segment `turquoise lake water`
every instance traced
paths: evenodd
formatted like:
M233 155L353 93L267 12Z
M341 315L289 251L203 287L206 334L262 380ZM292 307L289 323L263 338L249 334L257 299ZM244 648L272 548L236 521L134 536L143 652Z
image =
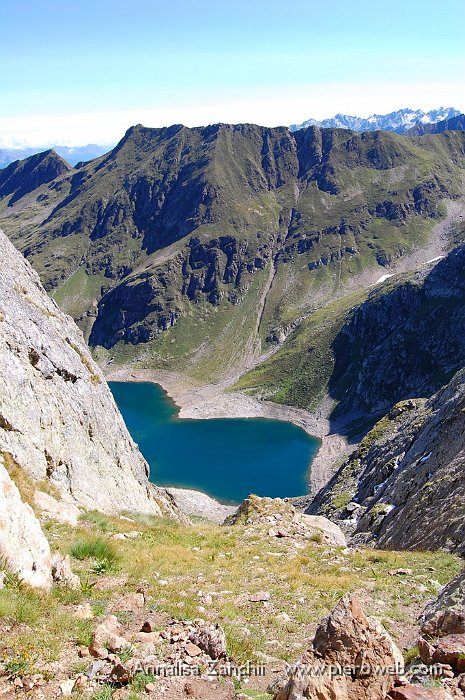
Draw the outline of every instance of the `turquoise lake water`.
M238 503L251 493L273 497L295 496L307 493L309 465L318 448L319 442L300 428L288 422L265 419L179 419L177 406L160 386L152 383L110 382L110 387L129 430L151 468L151 480L160 485L191 488L203 491L224 502Z

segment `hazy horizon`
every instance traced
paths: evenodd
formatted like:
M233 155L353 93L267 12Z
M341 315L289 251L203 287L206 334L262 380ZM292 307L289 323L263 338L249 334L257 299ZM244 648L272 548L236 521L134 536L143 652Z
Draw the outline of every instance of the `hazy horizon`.
M388 9L376 8L367 0L355 0L350 5L338 0L328 10L313 0L295 0L290 11L275 0L239 0L232 6L201 0L194 5L184 0L169 6L158 1L84 0L71 10L58 1L5 0L2 9L3 32L0 56L11 69L4 75L0 101L0 143L8 147L46 146L53 144L72 146L115 143L133 123L156 128L176 123L194 126L216 123L256 123L266 126L297 124L310 118L321 119L341 113L365 117L375 113L384 114L406 107L427 110L446 105L465 111L465 30L465 4L460 0L451 0L446 14L417 0L392 0Z

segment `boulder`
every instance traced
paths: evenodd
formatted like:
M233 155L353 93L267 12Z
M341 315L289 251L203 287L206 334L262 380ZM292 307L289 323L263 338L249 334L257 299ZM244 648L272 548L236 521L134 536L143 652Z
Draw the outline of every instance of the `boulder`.
M453 634L465 634L465 611L459 611L452 608L448 609L439 611L421 626L421 630L423 634L429 637L441 637Z
M59 686L61 693L64 697L70 697L72 694L75 683L75 679L67 679L59 684Z
M432 658L434 663L449 664L456 672L461 673L465 672L465 634L454 634L438 639L434 644L434 650Z
M400 670L403 666L403 656L387 632L378 621L367 617L356 595L345 595L329 616L324 619L317 628L313 643L313 647L316 653L327 661L342 664L356 664L360 661L366 664L391 666L396 665Z
M248 599L249 601L254 603L259 602L265 602L270 600L270 593L265 591L259 591L255 593L250 595Z
M376 700L384 698L394 686L395 678L403 673L403 656L387 632L377 621L366 616L357 598L353 595L346 595L339 602L333 611L318 626L313 642L312 649L304 655L299 663L290 670L286 683L274 693L275 700L301 700L301 698L317 698L321 700ZM376 672L382 668L383 673Z
M309 531L308 535L310 538L315 534L321 533L324 542L328 545L346 547L347 545L346 538L340 527L327 518L322 516L302 514L298 514L298 521L304 525Z
M187 654L191 657L195 657L199 656L202 652L202 651L199 646L189 641L186 645L185 649Z
M433 663L434 646L431 645L428 641L423 638L419 638L417 642L418 649L419 651L419 655L421 659L425 664L429 665Z
M279 688L280 683L274 683L268 690L273 693L274 700L304 700L307 698L318 700L350 700L358 696L349 696L347 680L344 676L336 676L331 679L330 675L313 676L309 674L307 677L291 677L288 682ZM312 669L315 664L311 664ZM277 685L279 689L275 691Z
M440 637L452 634L461 634L465 633L465 568L457 576L444 587L438 597L428 604L422 613L419 619L421 626L422 633L426 636L435 637Z
M52 576L54 581L74 590L81 590L81 585L80 578L72 572L69 555L63 556L57 552L55 552L52 557Z
M91 606L89 602L82 604L77 606L73 613L73 617L83 620L89 620L94 619L95 615ZM84 652L89 652L85 647L81 647Z
M195 629L188 635L191 642L209 655L213 659L218 659L226 656L226 638L223 629L217 624L210 624L199 620L195 624Z
M146 616L146 617L143 623L140 631L143 633L151 633L156 632L159 624L159 618L154 614L150 614Z
M35 506L41 511L42 516L61 523L70 525L74 527L77 525L80 512L79 508L74 503L67 503L58 500L44 491L36 490L33 497Z
M110 674L110 678L111 682L116 684L125 685L131 682L134 678L138 668L139 662L135 659L130 659L124 663L116 663L113 667Z
M141 592L136 592L134 593L130 593L119 599L108 608L111 613L122 612L130 612L136 614L142 611L145 605L145 595Z
M114 615L109 615L97 626L93 634L92 641L89 650L92 656L102 659L107 658L109 652L115 653L125 648L130 647L129 641L123 636L124 630L122 626Z
M180 510L189 516L201 517L216 523L222 524L226 518L234 514L238 508L223 504L215 500L206 494L195 490L170 487L165 490L169 495L173 497L174 501Z

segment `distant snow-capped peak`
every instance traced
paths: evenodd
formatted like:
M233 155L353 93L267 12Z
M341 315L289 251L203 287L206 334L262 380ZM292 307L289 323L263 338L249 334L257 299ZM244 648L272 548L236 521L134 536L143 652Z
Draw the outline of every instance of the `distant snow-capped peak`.
M409 129L419 123L428 124L439 122L460 115L460 111L452 107L441 107L427 112L405 108L385 115L373 114L366 118L341 114L337 114L333 117L319 121L315 119L309 119L300 124L294 124L290 126L291 132L311 126L316 126L324 128L345 128L360 132L365 131L383 130L404 133Z

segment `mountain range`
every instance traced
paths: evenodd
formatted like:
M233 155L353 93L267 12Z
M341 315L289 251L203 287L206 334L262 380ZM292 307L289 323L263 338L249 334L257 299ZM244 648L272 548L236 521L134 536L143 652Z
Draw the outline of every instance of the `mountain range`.
M121 363L137 360L150 367L179 372L198 382L228 381L244 391L282 403L315 410L328 394L354 414L368 413L373 419L393 402L418 389L418 383L405 384L402 397L385 385L375 401L360 388L349 407L342 394L349 378L338 361L338 339L349 312L365 300L370 283L401 270L413 269L465 240L463 220L465 157L465 134L457 130L414 138L389 132L356 132L312 126L294 133L282 128L222 124L192 129L177 125L162 129L131 127L117 146L107 154L73 169L52 151L12 164L0 173L0 223L38 271L44 284L64 310L74 317L100 360ZM435 375L447 377L448 356L439 354ZM427 391L435 391L438 383L430 379Z
M338 114L333 117L320 121L313 119L309 119L300 124L292 124L289 130L294 131L311 126L316 126L324 128L345 128L360 132L380 129L400 133L406 133L412 129L410 135L421 135L427 133L435 133L447 130L459 130L464 128L464 117L459 110L451 107L447 108L442 107L426 112L421 110L401 109L385 115L374 114L367 118L356 117L343 114ZM46 150L53 150L73 166L79 163L95 159L108 152L113 148L114 144L101 145L92 143L82 146L65 146L55 145L49 146ZM3 147L0 140L0 169L17 160L22 160L41 151L40 147Z
M406 108L395 111L385 115L373 114L366 118L362 118L338 113L333 117L319 121L311 118L300 124L294 124L289 128L294 131L311 126L316 126L324 128L345 128L360 132L378 130L393 131L397 133L404 134L417 125L428 125L447 120L460 115L460 111L452 107L441 107L427 112Z
M453 117L448 118L444 120L432 123L419 123L413 127L407 132L410 136L414 136L435 133L441 133L450 130L465 130L465 114L460 114Z

